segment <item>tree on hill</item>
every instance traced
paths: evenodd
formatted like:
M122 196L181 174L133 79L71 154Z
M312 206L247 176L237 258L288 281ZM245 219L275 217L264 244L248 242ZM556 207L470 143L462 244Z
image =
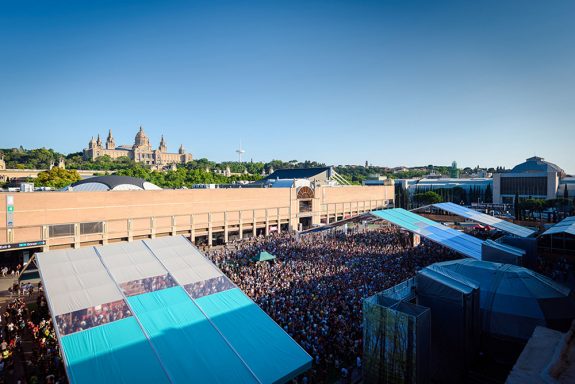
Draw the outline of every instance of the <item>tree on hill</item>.
M68 170L62 169L58 167L54 167L47 171L40 172L37 178L33 180L35 186L43 186L48 187L55 188L59 189L71 184L81 179L79 173L75 170Z

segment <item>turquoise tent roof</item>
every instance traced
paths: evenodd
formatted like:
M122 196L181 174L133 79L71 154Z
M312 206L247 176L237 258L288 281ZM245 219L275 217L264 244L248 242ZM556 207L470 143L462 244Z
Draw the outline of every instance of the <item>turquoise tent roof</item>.
M108 383L285 383L311 368L312 358L292 338L187 240L180 236L113 244L69 250L57 250L35 255L60 345L70 384Z
M276 256L275 256L271 254L266 251L263 251L258 254L260 255L254 256L255 257L251 260L258 262L259 261L267 261L276 259Z

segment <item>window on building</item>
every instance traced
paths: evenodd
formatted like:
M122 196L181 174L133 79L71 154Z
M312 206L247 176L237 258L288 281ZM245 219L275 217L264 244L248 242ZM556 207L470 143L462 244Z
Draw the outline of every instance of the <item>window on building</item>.
M517 193L524 196L543 196L547 195L547 177L501 177L501 194L506 195L513 195Z
M73 236L74 234L74 224L60 224L58 225L53 225L49 226L49 236L52 237L56 237Z
M307 212L312 212L312 201L310 200L300 200L299 203L299 211L300 213Z
M86 223L81 223L80 226L80 233L81 235L102 233L103 231L103 222L90 222Z

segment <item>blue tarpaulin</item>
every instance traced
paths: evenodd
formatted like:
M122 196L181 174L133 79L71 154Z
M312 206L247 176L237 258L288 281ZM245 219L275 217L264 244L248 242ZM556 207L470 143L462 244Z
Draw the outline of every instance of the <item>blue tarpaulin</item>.
M127 318L65 336L61 340L66 359L69 378L71 383L122 383L137 382L170 383L149 343L134 317Z
M308 354L298 345L279 327L275 325L274 321L240 290L236 288L197 299L196 301L199 306L234 347L252 369L262 383L286 382L311 367L311 361ZM280 359L269 358L274 356L283 356ZM274 344L268 341L274 339ZM256 333L259 337L252 337Z
M181 287L175 287L131 297L128 300L135 314L150 337L151 342L161 356L171 356L162 362L174 382L184 383L192 378L194 382L211 383L257 383L256 379L232 348L211 324Z

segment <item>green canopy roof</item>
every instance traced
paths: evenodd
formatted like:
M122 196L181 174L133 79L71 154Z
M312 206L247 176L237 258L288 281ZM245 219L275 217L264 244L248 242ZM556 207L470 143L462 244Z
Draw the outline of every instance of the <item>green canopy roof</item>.
M251 259L256 262L260 261L264 261L273 260L276 258L275 256L265 251L263 251L259 253L259 255L253 257L255 258Z

